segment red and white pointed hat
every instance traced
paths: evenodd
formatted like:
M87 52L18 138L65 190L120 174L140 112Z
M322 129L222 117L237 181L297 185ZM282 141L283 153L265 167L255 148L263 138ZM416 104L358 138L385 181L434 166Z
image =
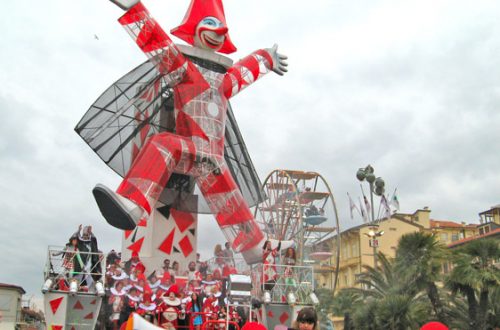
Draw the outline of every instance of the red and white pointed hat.
M194 39L196 28L203 18L211 16L216 18L221 21L227 29L227 25L223 7L222 0L191 0L191 3L181 25L171 30L172 34L194 46ZM230 38L227 31L225 34L225 40L222 46L218 51L219 52L229 54L234 52L237 50Z

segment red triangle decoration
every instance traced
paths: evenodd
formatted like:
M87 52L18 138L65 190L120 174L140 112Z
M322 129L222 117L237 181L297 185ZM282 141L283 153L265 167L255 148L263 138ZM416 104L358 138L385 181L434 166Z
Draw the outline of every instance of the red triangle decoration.
M63 326L61 325L52 325L51 328L53 330L62 330L63 328Z
M147 220L145 219L141 219L137 224L137 226L146 227L147 224Z
M193 248L188 236L187 235L179 241L179 246L181 249L185 257L187 257L193 252Z
M139 254L140 250L141 250L144 239L144 237L138 240L134 243L132 244L128 247L126 248L128 249Z
M91 305L95 305L97 300L95 299L91 302L90 303Z
M77 301L75 305L74 304L73 309L76 309L74 310L78 309L83 310L84 308L80 301Z
M182 234L188 227L189 227L193 224L195 220L192 214L187 212L178 211L178 210L172 208L170 211L171 211L171 215L175 221L177 226L179 229Z
M127 238L132 234L133 230L126 230L124 231L125 239L129 239Z
M57 298L50 301L50 306L53 313L54 314L56 313L61 303L64 298L65 297L59 297L61 298Z
M172 253L172 249L175 231L175 229L173 229L163 242L162 241L161 245L157 248L161 251L167 254L171 254Z
M273 318L274 316L274 314L272 310L269 310L268 315L269 318Z
M92 312L88 314L83 318L86 319L93 319L93 313Z
M71 330L76 330L74 326L72 326Z
M288 319L289 318L289 314L287 312L283 312L280 317L279 319L281 324L285 324L285 323Z

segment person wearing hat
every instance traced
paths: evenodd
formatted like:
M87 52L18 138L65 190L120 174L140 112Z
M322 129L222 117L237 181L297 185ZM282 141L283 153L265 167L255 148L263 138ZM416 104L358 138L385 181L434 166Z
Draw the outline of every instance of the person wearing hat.
M139 291L134 287L132 287L128 292L123 299L123 307L120 313L119 325L120 325L127 321L131 313L135 312L137 309L141 300L141 296L140 298Z
M178 286L174 284L169 289L166 294L162 299L162 301L159 305L159 310L161 313L160 324L163 328L172 330L177 328L178 323L178 319L180 310L181 300L178 298L179 292Z
M126 230L134 229L140 220L148 217L173 173L192 176L198 186L218 224L234 250L241 253L248 263L260 262L261 252L259 247L265 236L256 221L224 157L224 143L229 99L271 71L283 76L287 70L286 56L278 53L278 46L258 50L245 57L233 65L224 57L216 52L229 54L235 52L236 48L229 37L222 0L192 0L188 10L181 25L171 30L172 34L194 46L181 48L174 43L139 0L111 0L127 12L118 20L165 78L174 95L175 133L161 132L153 135L146 141L116 192L101 184L95 186L93 193L101 213L110 225ZM219 64L223 70L210 70L192 57L210 60L215 64ZM225 67L219 63L227 63Z
M133 268L140 262L139 255L137 251L133 251L131 257L128 261L125 262L124 267L125 271L129 274L130 274Z
M152 292L147 291L143 293L142 301L139 305L137 311L137 313L151 323L155 322L157 305L153 301L152 296Z

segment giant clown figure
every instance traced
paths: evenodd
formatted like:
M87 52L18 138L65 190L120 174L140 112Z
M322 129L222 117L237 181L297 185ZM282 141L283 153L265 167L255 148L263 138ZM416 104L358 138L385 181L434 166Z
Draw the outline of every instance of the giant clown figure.
M236 252L241 252L247 263L262 262L261 247L264 237L228 168L224 156L224 135L227 117L228 100L271 70L282 76L287 70L286 56L277 53L277 44L273 48L258 50L239 61L223 73L204 68L186 57L152 17L143 4L137 0L110 0L126 11L119 21L158 70L173 91L175 123L175 132L160 132L150 137L140 151L116 192L99 183L94 189L93 193L101 213L112 226L125 230L133 229L141 219L147 218L172 174L177 173L194 177L200 190L226 238ZM172 34L194 46L191 51L207 54L219 52L228 54L237 51L229 37L221 0L193 0L181 25L171 30Z

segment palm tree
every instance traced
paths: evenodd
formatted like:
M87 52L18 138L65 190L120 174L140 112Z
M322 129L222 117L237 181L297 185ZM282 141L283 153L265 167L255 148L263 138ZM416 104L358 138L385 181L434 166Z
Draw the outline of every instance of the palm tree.
M451 289L453 293L460 292L465 296L468 305L469 329L486 329L488 326L488 311L490 307L489 297L492 290L497 288L500 284L500 269L496 267L495 263L500 259L500 248L499 241L490 239L484 239L480 240L475 240L465 245L454 253L454 267L447 281L447 285Z
M395 263L387 258L382 252L378 254L379 267L375 269L369 266L364 266L365 271L358 278L357 283L361 284L362 288L348 289L364 301L355 311L353 316L354 324L356 329L415 329L423 322L428 314L428 309L422 298L414 288L412 283L406 283L403 278L396 273Z
M445 324L449 323L443 308L443 304L436 282L441 280L441 265L447 258L449 254L447 248L436 240L434 235L422 232L417 232L404 235L399 239L395 264L397 273L403 276L404 280L414 284L413 288L418 292L425 291L430 302L437 320Z

